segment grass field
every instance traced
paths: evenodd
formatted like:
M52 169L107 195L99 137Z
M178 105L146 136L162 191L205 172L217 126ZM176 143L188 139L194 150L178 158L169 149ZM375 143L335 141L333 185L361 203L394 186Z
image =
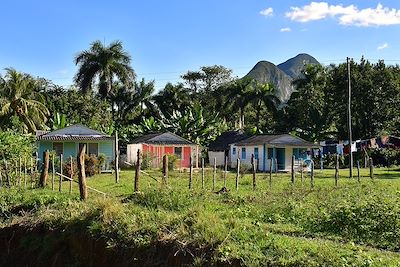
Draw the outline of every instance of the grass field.
M239 191L235 190L235 173L228 173L227 180L228 193L218 194L212 191L212 169L206 169L205 189L201 189L201 172L195 172L193 179L193 190L188 190L189 176L188 172L170 172L168 187L161 184L161 171L153 170L141 175L140 186L141 193L133 194L134 171L121 171L119 184L115 183L113 174L103 174L88 178L88 185L107 193L105 200L99 194L89 191L89 200L84 203L78 200L78 187L74 184L72 196L68 194L69 182L63 182L63 193L52 192L51 188L22 190L5 188L0 190L1 227L19 224L41 224L50 229L79 229L94 237L106 240L107 246L116 249L127 247L146 249L160 243L173 244L174 256L185 255L191 265L235 265L258 266L262 265L277 266L400 266L400 172L395 169L375 169L375 180L368 178L369 170L361 170L361 182L347 178L349 170L340 170L339 186L334 185L334 170L315 171L315 186L311 188L308 174L302 183L297 173L295 184L290 184L290 175L282 173L272 175L272 187L269 187L269 174L257 174L257 189L253 191L251 174L240 176ZM216 190L223 188L223 174L218 170Z

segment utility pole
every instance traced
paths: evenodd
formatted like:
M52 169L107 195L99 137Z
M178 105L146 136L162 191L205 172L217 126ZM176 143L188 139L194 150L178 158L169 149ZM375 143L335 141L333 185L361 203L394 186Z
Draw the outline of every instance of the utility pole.
M351 146L352 148L352 129L351 110L351 84L350 65L350 59L351 58L347 57L347 61L348 81L348 132L349 136L350 152L349 157L350 155L349 162L349 177L352 178L353 176L353 156Z

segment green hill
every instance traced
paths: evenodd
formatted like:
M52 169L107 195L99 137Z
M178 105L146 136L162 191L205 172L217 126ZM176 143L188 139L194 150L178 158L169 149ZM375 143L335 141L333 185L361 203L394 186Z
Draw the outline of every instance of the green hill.
M276 66L276 65L270 62L266 61L259 61L249 72L246 76L254 79L260 82L265 83L271 83L275 86L276 90L275 95L284 103L288 101L294 89L292 82L299 77L305 65L310 64L319 64L319 62L313 57L307 54L300 54L296 56Z

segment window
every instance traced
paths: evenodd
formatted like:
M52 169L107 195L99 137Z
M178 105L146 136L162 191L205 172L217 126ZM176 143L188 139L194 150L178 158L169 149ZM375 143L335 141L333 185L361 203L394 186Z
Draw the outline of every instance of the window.
M59 156L62 154L63 154L63 143L55 143L57 142L53 143L53 149L58 157Z
M89 156L93 155L97 157L98 155L98 147L99 147L98 143L79 143L78 150L78 155L80 150L83 146L84 145L86 145L85 153L89 155Z
M232 150L232 154L235 155L236 155L236 147L233 147Z
M293 154L295 157L295 159L306 159L307 157L307 149L305 148L293 148Z
M256 160L259 159L259 151L258 147L255 147L254 150L254 157Z
M89 156L94 155L97 157L98 155L98 143L89 143L88 146L88 151Z
M174 149L174 153L177 157L179 159L183 158L182 157L182 147L175 147Z
M242 158L241 156L242 159L246 159L246 148L242 148L242 156L241 154Z

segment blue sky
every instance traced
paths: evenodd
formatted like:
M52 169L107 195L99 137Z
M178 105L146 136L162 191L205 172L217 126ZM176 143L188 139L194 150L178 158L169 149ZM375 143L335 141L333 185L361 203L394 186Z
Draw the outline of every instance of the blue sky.
M43 0L2 0L1 10L0 68L13 67L18 70L49 79L60 85L71 85L73 77L77 69L73 62L74 56L80 51L88 48L91 42L98 40L108 43L114 40L121 40L125 48L132 56L132 65L139 79L155 80L157 89L163 88L166 82L176 83L180 80L179 76L189 70L197 70L201 66L218 64L233 69L235 75L242 77L260 60L267 60L277 64L300 53L308 53L324 64L344 62L347 56L359 59L363 56L373 61L384 59L389 64L400 63L400 0L367 1L363 0L338 1L234 0L151 0L143 1L61 0L57 1Z

